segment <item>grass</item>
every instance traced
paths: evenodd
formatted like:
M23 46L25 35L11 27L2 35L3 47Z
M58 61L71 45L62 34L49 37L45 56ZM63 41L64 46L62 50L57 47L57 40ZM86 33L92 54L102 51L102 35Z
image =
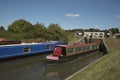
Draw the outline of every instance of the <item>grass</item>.
M120 39L105 39L105 41L108 47L109 51L109 53L107 55L103 57L99 60L84 70L80 72L68 80L120 80Z
M80 35L76 36L70 36L70 41L67 43L72 44L74 43L79 41L77 40L80 40L82 36Z

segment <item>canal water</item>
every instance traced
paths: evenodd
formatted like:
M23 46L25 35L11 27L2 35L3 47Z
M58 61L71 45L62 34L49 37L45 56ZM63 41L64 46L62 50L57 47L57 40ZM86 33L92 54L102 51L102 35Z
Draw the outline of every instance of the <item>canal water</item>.
M0 63L0 80L63 80L74 73L88 65L103 56L101 53L97 52L92 52L92 53L80 56L80 57L74 60L70 61L66 63L55 65L46 65L44 61L45 61L45 58L47 54L41 55L32 56L20 58L19 59L9 60L1 62Z

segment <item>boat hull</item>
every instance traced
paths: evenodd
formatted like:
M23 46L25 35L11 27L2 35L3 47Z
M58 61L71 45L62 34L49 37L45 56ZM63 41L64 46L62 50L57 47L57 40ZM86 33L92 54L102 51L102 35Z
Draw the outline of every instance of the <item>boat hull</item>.
M88 51L77 54L70 56L60 56L58 60L47 59L45 62L47 65L52 65L65 63L71 61L80 57L83 57L90 54L94 52L98 52L99 53L100 52L99 49L95 49L95 50Z

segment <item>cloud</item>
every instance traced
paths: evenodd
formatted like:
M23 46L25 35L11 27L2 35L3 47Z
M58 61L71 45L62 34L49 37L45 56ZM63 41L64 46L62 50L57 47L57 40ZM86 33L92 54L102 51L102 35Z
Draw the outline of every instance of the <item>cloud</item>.
M119 14L114 17L119 18L120 18L120 14Z
M68 13L70 14L65 14L65 16L70 17L79 17L80 15L80 14Z
M100 29L102 27L98 25L93 28L95 28Z

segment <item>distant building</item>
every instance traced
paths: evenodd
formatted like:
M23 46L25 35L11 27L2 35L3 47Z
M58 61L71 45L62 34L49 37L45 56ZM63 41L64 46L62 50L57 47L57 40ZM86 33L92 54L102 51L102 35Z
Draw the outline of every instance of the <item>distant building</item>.
M120 33L115 33L117 34L114 34L113 38L120 38Z
M75 32L74 35L75 36L81 35L82 37L83 33L79 32Z
M88 38L89 39L91 37L95 39L100 38L104 38L104 32L84 32L84 37Z

